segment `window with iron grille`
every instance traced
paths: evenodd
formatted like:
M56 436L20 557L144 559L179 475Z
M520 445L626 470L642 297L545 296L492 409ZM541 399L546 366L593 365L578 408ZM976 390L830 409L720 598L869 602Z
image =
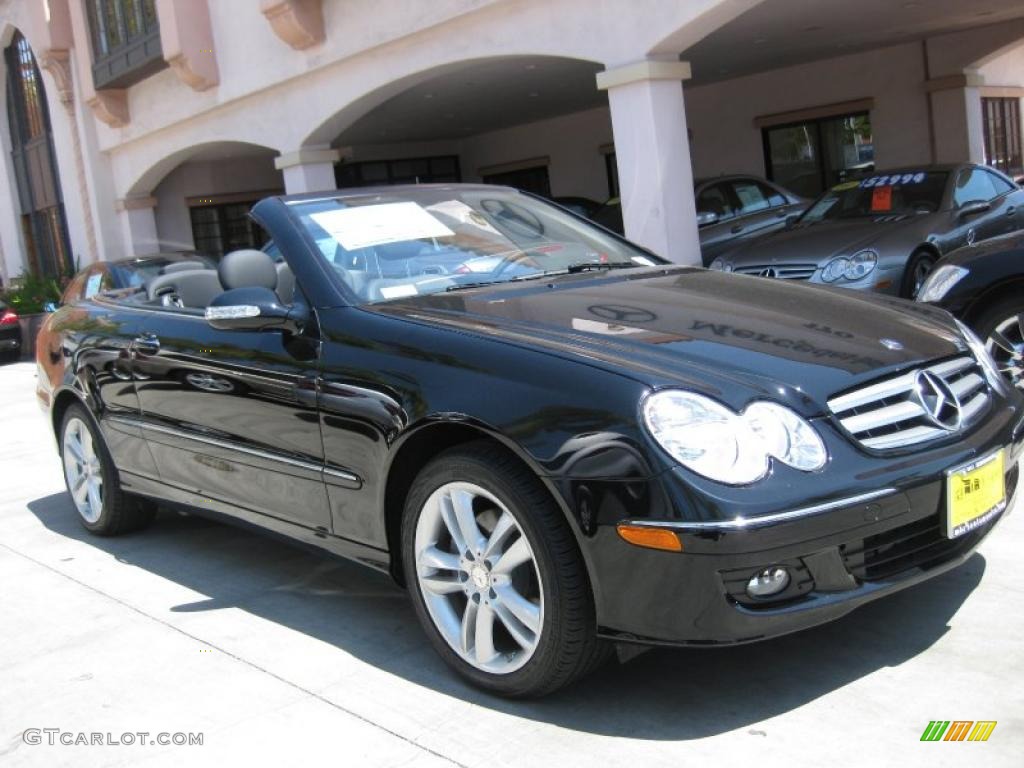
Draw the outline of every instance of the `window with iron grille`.
M60 183L54 149L45 89L35 57L26 39L17 31L4 52L7 75L6 101L11 139L11 151L26 257L26 265L33 274L56 277L70 269L72 263Z
M220 256L235 250L249 248L260 248L267 240L266 233L247 215L257 200L245 202L239 202L194 206L190 208L191 223L195 250L201 253L216 256Z
M94 84L96 88L124 88L167 66L163 58L157 17L154 0L87 0L86 6L92 44Z
M1022 131L1020 107L1020 98L982 98L983 129L986 164L1012 176L1024 175L1024 156L1022 156Z
M425 183L455 183L461 181L458 156L437 156L431 157L345 163L335 166L336 182L339 189L354 187L381 185Z

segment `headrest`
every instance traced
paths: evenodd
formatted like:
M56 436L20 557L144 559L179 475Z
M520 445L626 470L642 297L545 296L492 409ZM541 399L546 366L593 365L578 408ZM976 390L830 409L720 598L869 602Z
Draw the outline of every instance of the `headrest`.
M218 275L223 286L227 290L244 287L263 287L275 290L277 283L277 271L272 258L263 251L251 249L244 249L228 253L223 257L218 266Z

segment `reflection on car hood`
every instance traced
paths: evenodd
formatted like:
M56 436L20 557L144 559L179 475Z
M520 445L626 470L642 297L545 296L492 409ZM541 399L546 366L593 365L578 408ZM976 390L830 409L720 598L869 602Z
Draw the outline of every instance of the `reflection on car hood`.
M887 245L889 240L897 240L912 248L934 224L934 216L920 214L889 217L884 216L836 221L827 221L782 231L745 242L727 252L723 258L737 266L782 263L814 263L820 267L837 255L851 255L862 247Z
M585 274L418 297L368 306L368 310L486 336L572 358L632 377L653 386L688 385L740 408L753 397L773 397L811 416L822 411L823 401L837 392L919 362L954 355L964 347L948 315L930 307L848 291L680 267ZM578 395L585 399L588 381L582 370ZM883 345L880 338L899 342Z

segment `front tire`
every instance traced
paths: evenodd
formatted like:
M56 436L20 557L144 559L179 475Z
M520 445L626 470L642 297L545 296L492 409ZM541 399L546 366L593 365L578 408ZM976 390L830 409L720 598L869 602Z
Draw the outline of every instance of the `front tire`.
M421 470L407 497L402 525L402 553L408 585L418 617L435 649L454 670L476 686L510 697L542 696L569 684L605 658L606 648L597 638L593 601L582 558L564 517L539 480L506 451L489 443L473 443L441 454Z
M60 451L67 487L81 523L91 533L106 536L113 536L146 527L153 519L156 507L150 502L128 496L120 488L116 470L102 437L91 416L81 404L70 405L63 417L60 432Z
M981 314L974 324L977 335L984 341L987 349L994 359L1001 374L1015 387L1024 391L1024 301L1017 298L1010 298L998 302Z
M914 252L908 261L902 280L900 294L901 298L912 299L916 297L928 276L935 266L937 259L934 253L928 250L922 249Z

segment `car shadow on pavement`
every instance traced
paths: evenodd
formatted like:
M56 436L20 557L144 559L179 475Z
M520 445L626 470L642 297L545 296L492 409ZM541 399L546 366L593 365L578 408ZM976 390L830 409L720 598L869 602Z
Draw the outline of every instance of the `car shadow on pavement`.
M886 667L895 667L928 649L948 630L948 622L982 579L986 560L977 553L960 567L920 585L867 605L828 625L753 645L708 649L652 650L622 665L611 664L572 687L540 701L507 701L465 686L431 650L405 594L384 575L357 564L315 553L269 536L206 519L162 510L148 531L112 539L90 536L79 524L69 498L63 492L29 502L28 508L50 531L87 543L121 561L210 597L202 601L167 607L172 613L237 608L328 643L376 667L414 683L493 710L594 734L656 740L696 739L746 727L753 736L765 735L753 725L801 706Z

